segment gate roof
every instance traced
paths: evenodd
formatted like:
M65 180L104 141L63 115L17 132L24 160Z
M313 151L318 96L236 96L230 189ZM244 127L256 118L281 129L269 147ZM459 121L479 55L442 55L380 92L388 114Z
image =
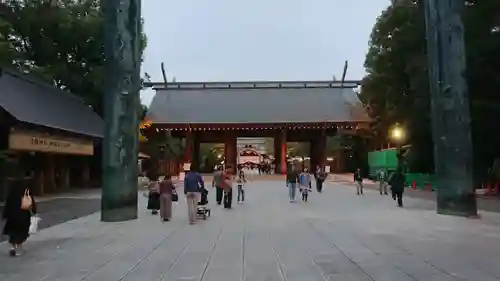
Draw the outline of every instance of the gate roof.
M353 89L356 85L352 83L341 86L331 81L323 82L254 82L208 83L171 83L155 88L156 93L148 110L147 118L154 124L259 124L282 123L339 123L343 122L358 123L370 121L356 93Z

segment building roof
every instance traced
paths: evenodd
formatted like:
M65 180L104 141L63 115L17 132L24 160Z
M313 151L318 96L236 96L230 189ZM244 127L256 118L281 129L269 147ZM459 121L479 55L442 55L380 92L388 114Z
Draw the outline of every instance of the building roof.
M75 133L95 137L103 137L105 124L102 118L96 113L78 97L68 92L59 90L47 84L35 80L29 76L9 71L3 70L0 77L0 107L2 108L12 116L19 121Z
M352 85L340 86L331 81L321 82L264 82L260 85L256 82L216 83L170 83L165 87L155 87L156 93L148 110L147 119L156 124L234 124L240 123L251 124L290 123L315 123L326 122L331 123L350 122L354 123L370 121Z

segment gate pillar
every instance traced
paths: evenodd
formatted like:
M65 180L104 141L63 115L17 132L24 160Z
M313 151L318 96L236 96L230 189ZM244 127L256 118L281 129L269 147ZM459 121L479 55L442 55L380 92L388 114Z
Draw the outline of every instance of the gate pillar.
M278 135L276 135L274 139L275 169L275 173L280 174L286 174L287 167L286 156L287 152L286 139L287 141L286 134L286 130L281 130L283 131L279 131Z
M231 132L228 132L225 136L225 142L224 140L225 148L224 146L225 152L225 166L231 166L233 167L233 171L236 172L237 166L236 168L237 160L237 135Z

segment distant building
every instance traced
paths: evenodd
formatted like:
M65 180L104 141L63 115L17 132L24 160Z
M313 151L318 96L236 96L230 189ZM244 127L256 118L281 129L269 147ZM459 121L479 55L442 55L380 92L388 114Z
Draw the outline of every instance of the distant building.
M263 161L262 155L267 154L266 145L266 138L238 138L237 141L238 160L238 164L244 164L249 162L257 164Z

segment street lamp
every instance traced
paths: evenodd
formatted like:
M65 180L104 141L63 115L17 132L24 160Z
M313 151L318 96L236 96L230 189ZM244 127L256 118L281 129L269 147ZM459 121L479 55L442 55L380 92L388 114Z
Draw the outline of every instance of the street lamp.
M403 129L399 127L396 127L392 129L391 134L391 138L397 143L401 143L401 140L402 142L405 136L405 133Z
M404 142L406 138L406 133L405 129L401 127L397 122L390 130L389 134L391 139L396 145L397 166L398 171L402 168L403 160L403 156L402 152L401 147Z

